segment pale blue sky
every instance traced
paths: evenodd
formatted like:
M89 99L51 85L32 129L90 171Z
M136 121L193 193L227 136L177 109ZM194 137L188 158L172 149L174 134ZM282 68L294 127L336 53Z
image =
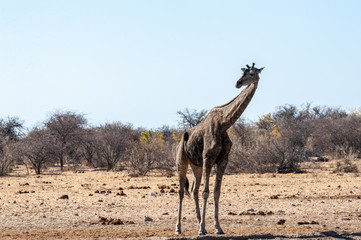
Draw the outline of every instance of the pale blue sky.
M360 76L361 56L361 1L316 1L269 1L168 1L136 1L54 1L15 1L9 0L0 2L0 117L17 116L25 121L26 126L30 127L46 119L52 111L59 109L85 113L92 124L116 121L131 123L136 127L156 128L166 124L176 127L177 121L176 111L186 109L209 109L227 102L240 92L234 86L241 73L240 68L253 62L259 67L265 66L256 94L243 115L246 119L255 120L260 116L274 111L276 106L287 104L301 105L308 102L314 105L336 106L351 111L361 107L361 80Z

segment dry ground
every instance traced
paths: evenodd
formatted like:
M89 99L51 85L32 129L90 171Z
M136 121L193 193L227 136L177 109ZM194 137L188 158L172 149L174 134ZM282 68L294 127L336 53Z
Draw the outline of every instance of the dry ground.
M62 173L50 170L39 176L32 174L28 176L24 168L19 166L10 176L0 178L0 239L93 239L98 238L102 239L129 238L141 239L146 237L155 239L162 238L196 238L198 230L193 199L185 198L184 205L183 234L179 236L174 234L177 211L177 193L177 178L156 176L131 178L125 172L111 172L88 170L78 172L68 171ZM315 165L310 163L304 164L309 173L301 174L248 174L226 175L223 182L220 209L220 220L226 234L220 239L282 239L287 238L328 239L332 236L347 239L361 239L361 177L351 173L345 174L330 173L335 165L334 161ZM213 239L213 200L211 195L208 206L207 221L208 239ZM119 219L124 223L120 225L102 224L101 216L105 222L111 219ZM69 199L58 199L64 194L68 195ZM145 221L145 216L150 217L153 221ZM151 193L161 195L151 197ZM164 185L166 189L162 190L159 187ZM213 186L214 177L210 180ZM192 179L191 172L187 176Z

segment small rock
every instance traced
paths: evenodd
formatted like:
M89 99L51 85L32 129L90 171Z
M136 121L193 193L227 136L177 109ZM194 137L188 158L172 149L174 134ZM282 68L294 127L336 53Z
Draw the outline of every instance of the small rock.
M347 220L345 221L352 220L348 217L342 217L341 220Z
M67 195L63 195L58 199L69 199L69 196Z
M278 199L279 198L278 195L274 195L270 196L270 199Z
M258 219L257 217L256 221L260 221L259 217Z
M11 216L17 216L17 213L12 213Z
M285 224L286 220L284 219L280 219L277 223L278 225L282 225Z
M249 212L254 212L256 211L252 208L247 210Z
M153 219L147 216L145 216L144 221L153 221Z
M170 213L166 212L161 215L170 215L168 214Z
M79 216L79 214L77 213L75 213L74 216Z
M75 204L77 202L74 200L71 202Z
M161 194L159 194L151 192L150 195L151 196L161 196Z
M46 218L46 216L44 215L42 216L39 217L41 218Z
M333 199L333 197L331 196L329 196L329 199Z
M323 203L321 204L326 203L324 201L320 201L320 203Z

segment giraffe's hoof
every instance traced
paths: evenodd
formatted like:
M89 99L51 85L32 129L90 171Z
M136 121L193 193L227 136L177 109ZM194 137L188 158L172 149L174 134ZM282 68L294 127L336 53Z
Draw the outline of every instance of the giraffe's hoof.
M206 235L207 233L208 232L204 229L200 229L198 233L200 235Z
M225 234L222 229L218 229L218 231L217 229L215 233L221 235L221 234Z
M180 235L181 233L181 231L180 230L176 230L175 233L175 234Z

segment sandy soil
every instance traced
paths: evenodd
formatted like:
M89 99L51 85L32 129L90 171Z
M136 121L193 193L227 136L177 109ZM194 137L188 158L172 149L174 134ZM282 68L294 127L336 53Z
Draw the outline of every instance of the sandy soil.
M146 237L151 239L166 238L196 238L198 230L193 199L187 197L184 202L182 235L178 236L174 234L177 210L177 178L156 176L131 178L125 172L111 172L88 170L74 172L68 171L61 173L49 170L43 175L26 175L26 170L20 166L9 176L0 178L0 239L92 239L97 238L104 239L127 238L142 239ZM226 175L223 182L220 209L221 224L226 234L218 239L259 239L310 238L321 239L336 237L345 237L361 240L361 177L354 174L336 174L330 173L335 165L335 161L327 163L320 163L316 165L309 163L305 164L308 174L248 174ZM208 239L212 239L214 230L213 223L213 199L211 194L208 207L207 220ZM68 195L68 199L60 199L62 195ZM153 221L145 221L145 217L149 217ZM187 176L192 179L191 172ZM361 161L358 159L359 170ZM213 187L214 175L211 180ZM152 192L157 196L151 196Z

